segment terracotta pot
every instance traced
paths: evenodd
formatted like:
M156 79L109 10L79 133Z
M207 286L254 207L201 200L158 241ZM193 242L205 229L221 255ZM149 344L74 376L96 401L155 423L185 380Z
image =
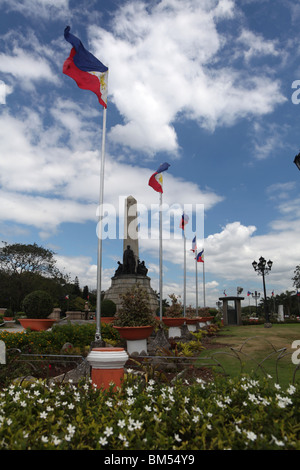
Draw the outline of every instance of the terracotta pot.
M45 330L49 329L56 321L55 319L32 319L26 318L28 319L19 319L19 321L22 327L26 329L29 328L34 331L38 331Z
M183 325L186 320L186 318L184 317L175 318L169 317L163 317L162 320L165 325L169 327L177 327Z
M135 326L124 327L114 326L114 327L119 333L121 337L127 340L140 340L148 338L151 334L153 330L154 326L139 326L133 327Z
M212 316L208 317L197 317L197 321L202 322L212 321L214 317Z
M187 318L185 319L186 323L187 324L197 324L199 320L196 318Z
M13 321L13 317L8 317L4 316L3 319L5 321Z

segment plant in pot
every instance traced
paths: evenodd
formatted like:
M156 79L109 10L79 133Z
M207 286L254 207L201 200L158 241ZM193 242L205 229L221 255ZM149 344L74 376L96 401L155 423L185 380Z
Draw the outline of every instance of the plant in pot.
M182 304L180 300L180 296L176 296L175 294L170 294L169 297L171 300L171 305L166 308L164 317L162 319L164 323L168 326L178 326L182 325L185 321L185 319L183 316L183 308Z
M53 302L51 296L45 291L38 290L32 292L25 297L23 301L23 309L26 315L26 318L19 319L20 324L25 328L29 328L35 331L46 330L51 327L56 320L48 318L51 313L53 309Z
M125 294L121 295L121 307L115 316L113 325L118 331L121 337L127 340L127 349L129 353L136 352L147 351L147 339L151 334L154 328L157 324L154 314L151 309L149 296L146 290L137 283L132 286Z

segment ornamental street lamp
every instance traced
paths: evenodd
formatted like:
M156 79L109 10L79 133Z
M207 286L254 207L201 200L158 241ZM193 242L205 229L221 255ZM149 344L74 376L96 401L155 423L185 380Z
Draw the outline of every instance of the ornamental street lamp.
M266 294L265 279L265 275L268 274L272 267L273 262L270 259L267 263L266 260L262 257L260 257L259 262L258 264L255 260L252 264L252 265L255 271L257 271L260 276L261 274L263 279L264 299L264 304L266 323L270 324L269 323L269 311L267 303Z
M252 292L252 298L256 299L255 300L256 310L256 317L257 315L257 299L261 298L260 297L260 293L256 293L258 292L256 290L254 294Z
M300 152L299 154L295 156L294 161L294 162L300 171Z

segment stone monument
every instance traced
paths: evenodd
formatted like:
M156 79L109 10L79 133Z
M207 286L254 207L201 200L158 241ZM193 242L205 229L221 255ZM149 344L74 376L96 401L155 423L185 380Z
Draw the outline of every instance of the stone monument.
M219 300L223 302L223 322L224 326L231 325L242 325L241 310L241 300L244 300L244 297L227 296L225 297L220 297Z
M130 195L125 201L124 234L122 263L118 260L118 266L111 280L111 287L105 292L104 299L112 300L116 305L117 313L121 306L121 299L120 295L125 294L125 292L137 283L148 292L150 303L150 307L155 315L159 306L157 297L150 283L151 278L147 276L148 271L144 261L139 260L138 227L137 200Z

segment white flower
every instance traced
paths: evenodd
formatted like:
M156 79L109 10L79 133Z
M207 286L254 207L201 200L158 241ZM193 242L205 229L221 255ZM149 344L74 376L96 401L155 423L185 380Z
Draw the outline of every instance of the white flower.
M175 433L174 438L177 442L181 442L182 440L177 433L176 435Z
M280 446L284 446L285 445L283 441L281 441L277 440L275 436L272 435L272 439L271 442L272 442L274 441L276 445Z
M129 396L132 396L133 394L133 388L131 387L127 387L126 391Z
M76 406L72 403L68 405L68 409L74 409L75 407Z
M53 437L53 443L54 445L58 445L62 442L61 441L58 437L54 436Z
M108 437L113 434L113 429L112 427L108 427L108 425L105 429L104 434Z
M103 446L107 444L108 442L106 438L100 437L99 442L101 446Z
M194 416L192 419L193 422L197 423L199 420L199 416Z
M280 391L281 387L279 384L275 383L274 386L278 391L279 389Z
M41 438L42 442L47 443L48 441L48 437L46 436L42 436Z
M125 427L125 420L119 420L118 422L118 426L121 428Z
M22 407L26 407L27 405L28 404L24 401L21 401L20 404Z
M252 441L256 440L257 436L256 434L251 431L246 431L246 435L248 439Z
M67 428L67 430L71 436L72 435L75 433L76 427L71 425L70 423Z
M292 385L291 384L287 390L287 393L291 395L294 394L295 390L296 392L296 387L295 387Z
M111 400L108 400L105 402L108 407L113 407L113 404Z
M146 405L145 406L145 410L151 412L152 408L150 406Z
M40 413L40 418L46 419L48 414L48 412L47 414L44 410L44 412Z
M70 435L65 435L65 440L69 442L72 438L72 436Z
M208 430L211 430L212 428L213 427L209 424L206 425L208 426L206 426Z

